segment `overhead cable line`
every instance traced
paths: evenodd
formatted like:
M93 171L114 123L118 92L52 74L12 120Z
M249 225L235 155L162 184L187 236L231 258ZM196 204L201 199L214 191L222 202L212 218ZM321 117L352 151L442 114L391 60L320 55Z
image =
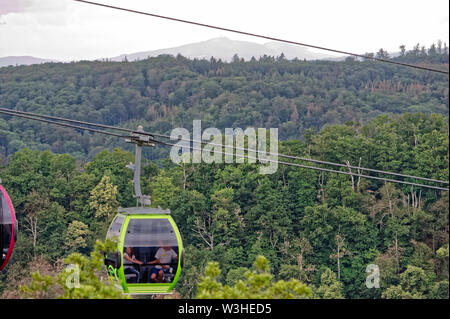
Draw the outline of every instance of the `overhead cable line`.
M224 145L211 142L201 141L193 139L177 138L180 140L195 143L207 144L213 146L222 146L226 149L230 149L241 150L251 152L261 153L272 156L287 158L291 159L316 163L321 164L357 169L361 171L365 171L396 176L421 180L445 184L449 184L448 181L434 179L386 171L356 166L337 163L326 161L283 154L267 152L253 149L246 149L241 147L235 146ZM55 120L79 124L94 126L108 129L117 130L130 133L160 137L169 139L172 137L165 134L141 132L134 130L113 126L88 122L63 118L54 116L33 113L7 109L0 107L0 111L11 113L24 114L36 117L40 117Z
M271 162L279 164L323 171L341 174L356 176L371 179L381 180L381 181L398 183L441 190L448 191L448 189L440 187L416 183L390 179L350 172L339 171L331 169L305 165L300 164L268 159L258 159L253 157L219 151L218 153L224 155L232 155L237 157L250 159L254 160L258 160L263 163L267 162ZM16 113L16 111L0 108L0 113L24 118L62 126L77 129L85 130L96 133L104 134L117 137L127 138L131 136L117 134L101 130L94 129L82 126L73 125L45 119L34 116L32 116ZM156 134L146 133L128 129L80 121L65 119L61 119L67 121L78 122L82 124L100 127L105 127L129 132L130 133L151 136ZM169 146L180 146L175 144L159 141L153 139L152 142ZM203 149L188 145L190 146L181 146L194 150L202 151ZM52 117L56 119L58 117ZM23 113L25 112L17 111ZM271 154L266 154L266 156Z
M253 157L219 151L218 153L224 155L233 155L237 157L249 159L254 160L258 160L263 163L266 162L270 162L290 166L294 166L309 169L341 174L350 175L371 179L382 180L380 181L399 183L415 186L430 188L435 189L448 191L448 189L440 187L403 181L391 179L384 178L373 176L341 171L325 168L311 166L275 160L267 159L260 159ZM189 149L202 151L202 149L191 146L180 146L176 144L170 143L154 140L155 143L162 144L168 146L175 146L189 148Z
M120 127L107 125L96 123L88 122L79 120L75 120L54 116L47 115L15 110L12 109L0 108L0 113L8 113L12 116L11 112L17 114L17 116L21 115L25 115L49 119L66 122L79 124L93 126L108 129L116 130L125 132L152 136L153 135L145 132L140 132L137 130L133 130ZM124 136L119 136L122 137Z
M126 136L101 130L94 129L86 127L73 125L45 119L35 117L21 114L19 114L12 112L7 111L6 112L4 108L0 109L0 113L24 118L43 122L51 124L59 125L65 127L90 131L90 132L104 134L112 136L124 138L129 136Z
M214 29L235 33L280 42L307 47L341 54L353 56L369 60L371 60L403 66L449 75L449 72L420 66L418 65L409 64L391 60L365 55L353 53L345 51L318 46L279 38L268 36L232 29L208 24L191 21L182 19L165 16L152 13L134 10L100 3L82 0L73 0L75 1L88 4L124 11L149 16L169 20Z
M402 177L411 178L427 181L435 182L439 183L448 184L450 182L441 180L433 179L410 175L367 168L363 167L356 166L343 164L320 160L289 155L256 150L252 149L247 149L240 147L236 146L232 146L214 143L212 142L200 141L192 139L178 138L179 140L188 142L206 144L214 146L223 146L225 149L246 150L249 152L254 152L258 153L265 154L272 156L287 158L291 159L304 161L317 163L348 168L352 168L357 169L361 171L367 171ZM149 133L155 136L166 138L171 138L170 136L162 134L154 133Z

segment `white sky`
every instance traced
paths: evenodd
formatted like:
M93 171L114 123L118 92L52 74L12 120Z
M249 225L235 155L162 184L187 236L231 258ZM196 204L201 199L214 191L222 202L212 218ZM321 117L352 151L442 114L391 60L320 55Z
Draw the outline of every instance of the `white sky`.
M97 2L229 28L357 53L376 52L381 47L391 52L398 51L399 44L405 44L407 49L411 49L418 42L427 46L439 39L449 44L449 0L303 0L228 0L224 1L204 0L90 0ZM215 37L224 36L231 39L265 43L266 40L159 19L90 5L69 0L0 0L0 57L26 55L67 61L111 57L129 53L166 48L210 39Z

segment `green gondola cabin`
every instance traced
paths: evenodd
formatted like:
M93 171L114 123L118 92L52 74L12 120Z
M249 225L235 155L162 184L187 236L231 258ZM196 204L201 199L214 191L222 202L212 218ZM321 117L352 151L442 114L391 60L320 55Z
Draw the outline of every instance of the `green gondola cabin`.
M111 224L106 237L117 242L117 253L108 255L105 261L109 274L117 280L125 293L134 294L158 294L169 293L174 287L180 275L183 262L183 248L181 236L175 223L170 215L170 211L157 208L134 208L121 208Z

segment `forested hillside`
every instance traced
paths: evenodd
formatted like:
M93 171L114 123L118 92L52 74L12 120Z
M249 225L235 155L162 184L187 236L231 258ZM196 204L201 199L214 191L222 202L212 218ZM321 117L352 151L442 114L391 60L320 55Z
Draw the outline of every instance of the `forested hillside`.
M448 76L366 61L289 61L281 57L267 57L246 62L237 57L230 63L213 60L189 60L182 57L162 56L136 62L85 62L0 68L0 107L134 128L141 123L146 131L168 133L175 127L192 128L192 119L203 119L203 127L279 127L281 139L279 153L383 170L448 181L449 167ZM181 297L193 299L208 261L219 262L221 284L235 285L260 255L267 257L274 280L297 279L309 287L313 298L449 298L449 192L281 165L275 174L260 175L257 164L175 164L167 158L168 147L158 146L148 151L142 169L142 192L152 196L152 205L170 208L181 233L186 250L183 272L175 288ZM19 286L30 283L30 273L53 274L63 269L62 260L75 251L86 255L93 250L96 239L103 239L118 207L134 206L132 171L125 166L134 160L132 146L114 137L105 137L2 115L0 122L0 177L16 208L20 234L12 259L0 276L0 298L20 298ZM448 49L405 51L397 59L448 69ZM366 267L371 264L380 266L380 288L368 288ZM56 297L56 292L50 290L39 297Z
M216 127L220 129L228 127L278 127L280 139L301 138L305 129L312 128L317 132L324 124L342 124L348 121L363 123L380 114L399 114L406 112L438 113L448 116L448 80L446 75L369 61L359 62L349 58L344 62L287 60L283 57L266 57L245 62L237 57L230 64L215 60L189 60L183 57L162 56L137 62L103 62L53 63L38 65L0 68L0 107L52 115L100 123L136 128L138 123L144 125L145 130L150 132L169 133L174 127L182 127L191 130L193 119L201 119L204 127ZM117 141L79 133L69 129L51 127L45 124L1 117L0 122L0 154L8 156L25 147L42 150L47 149L57 153L68 153L82 160L90 160L107 145L117 145ZM448 69L448 47L434 44L428 49L416 47L396 58L400 61ZM162 157L168 153L153 152L146 155L153 158ZM381 49L375 56L385 58L388 54ZM123 148L130 147L122 142L119 146Z
M186 246L186 263L181 280L175 289L184 297L193 297L201 274L208 260L219 261L223 283L235 283L255 260L257 255L263 255L270 261L271 269L277 279L296 278L313 288L316 297L376 298L448 298L448 192L416 188L366 179L353 180L348 176L292 167L280 166L277 173L272 175L259 175L256 164L200 164L177 166L167 159L162 169L149 161L144 164L142 177L144 192L152 194L153 204L171 208L172 214L180 229ZM26 282L31 270L51 273L55 263L72 252L89 253L96 239L104 239L106 229L118 206L135 205L132 195L132 172L124 166L134 160L131 153L118 149L98 153L91 162L79 162L70 155L25 149L15 153L0 170L0 175L16 207L21 232L12 262L1 276L0 286L4 297L17 297L17 284ZM282 144L280 152L339 162L347 161L356 164L361 156L361 166L409 173L414 175L448 180L448 122L441 114L427 116L417 113L391 118L380 116L365 125L354 123L326 127L318 134L309 136L305 142L290 140ZM365 285L367 264L379 265L381 276L381 289L368 289ZM107 205L108 214L98 214L98 204ZM335 254L339 246L341 253L345 247L345 254Z

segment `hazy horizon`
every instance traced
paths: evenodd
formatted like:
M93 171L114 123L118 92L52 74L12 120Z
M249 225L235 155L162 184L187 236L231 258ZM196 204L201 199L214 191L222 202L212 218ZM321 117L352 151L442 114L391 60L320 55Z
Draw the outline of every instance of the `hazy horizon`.
M190 1L170 0L158 3L134 0L98 0L102 3L250 32L356 53L375 52L382 48L390 52L398 51L398 47L403 44L410 49L417 43L428 47L438 40L449 43L449 4L447 0L430 0L424 5L423 1L395 1L381 0L376 3L365 3L355 0L336 1L320 0L307 2L277 1L242 1L232 0L222 3L199 0ZM216 30L90 5L69 0L0 0L0 44L0 56L29 56L66 61L89 60L118 56L124 54L176 47L219 37L264 44L267 40ZM324 54L332 54L328 52L312 50Z

